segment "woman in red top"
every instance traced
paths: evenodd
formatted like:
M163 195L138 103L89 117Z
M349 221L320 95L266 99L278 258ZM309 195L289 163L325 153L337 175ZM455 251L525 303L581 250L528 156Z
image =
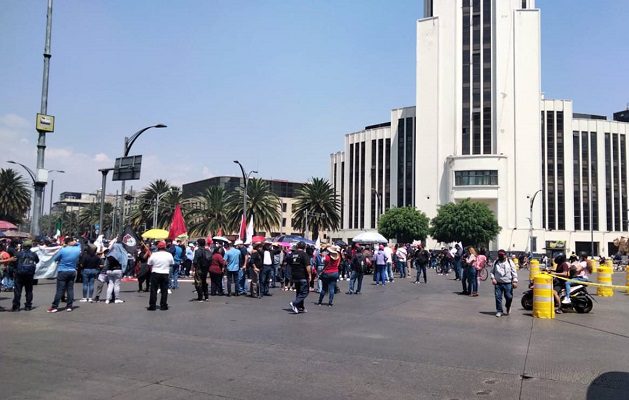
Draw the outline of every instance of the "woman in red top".
M216 294L223 295L223 289L222 284L223 272L225 268L226 263L223 257L223 247L218 246L214 249L213 253L210 266L209 271L211 282L211 296L215 296Z
M329 292L329 301L328 306L332 307L337 282L339 275L339 268L340 262L339 249L335 245L328 248L329 253L324 260L324 267L321 274L322 288L319 297L318 305L321 305L326 292Z

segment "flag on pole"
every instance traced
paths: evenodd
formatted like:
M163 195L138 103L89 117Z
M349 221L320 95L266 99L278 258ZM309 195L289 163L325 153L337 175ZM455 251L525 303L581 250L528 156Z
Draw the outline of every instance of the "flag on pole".
M243 240L247 239L246 238L247 232L247 228L246 217L244 213L243 214L241 218L241 222L239 234L239 238L240 238Z
M252 243L254 232L254 218L252 214L250 220L250 221L247 227L246 232L246 238L245 243Z
M61 219L57 219L56 223L55 224L55 230L54 239L58 239L61 234L62 224L62 223Z
M320 250L321 248L320 238L318 237L315 243L315 249Z
M133 229L127 225L125 228L118 241L124 245L126 252L135 256L137 254L138 246L140 239Z
M178 237L187 234L187 231L183 217L180 204L177 204L174 211L169 231L168 239L174 240Z

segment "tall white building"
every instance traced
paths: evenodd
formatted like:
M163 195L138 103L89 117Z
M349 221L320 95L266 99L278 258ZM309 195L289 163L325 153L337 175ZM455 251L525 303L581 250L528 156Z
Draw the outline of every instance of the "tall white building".
M390 128L391 146L381 159L390 160L391 182L386 192L377 186L367 147L366 164L356 164L356 148L369 145L368 130L347 136L345 151L332 156L333 182L343 201L343 229L336 235L346 240L359 230L373 228L378 216L370 209L378 193L383 196L384 208L413 205L431 217L435 216L439 205L471 198L486 203L495 214L502 230L490 247L523 251L529 248L538 252L552 249L589 251L592 241L596 254L614 252L612 241L627 229L627 190L626 135L629 131L626 114L615 113L616 121L609 121L604 117L573 113L571 101L543 99L541 91L541 57L540 10L535 8L535 0L424 0L424 18L417 22L416 106L392 111ZM351 173L348 168L348 156L353 150L354 156ZM352 208L353 217L347 218L348 207L359 203L359 208Z

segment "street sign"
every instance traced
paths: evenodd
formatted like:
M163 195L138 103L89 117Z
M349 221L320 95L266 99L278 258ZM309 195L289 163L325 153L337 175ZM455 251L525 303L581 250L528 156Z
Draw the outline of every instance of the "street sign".
M115 163L112 180L113 181L140 180L140 176L142 159L142 155L135 155L137 156L132 156L116 158Z
M36 120L36 130L40 132L54 132L54 126L55 118L54 116L37 113Z

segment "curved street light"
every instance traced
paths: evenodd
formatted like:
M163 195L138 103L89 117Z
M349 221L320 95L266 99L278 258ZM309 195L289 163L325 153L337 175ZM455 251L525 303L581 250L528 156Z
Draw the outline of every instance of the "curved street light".
M50 215L51 213L53 202L54 183L54 179L51 180L50 193L49 213ZM49 170L48 173L64 173L65 175L65 171L63 170ZM43 207L44 202L42 200L42 216L43 214Z
M532 242L533 226L533 222L532 218L534 202L536 197L539 193L543 191L544 190L540 189L535 192L533 196L527 196L530 202L529 215L529 233L528 246L527 244L528 249L527 249L530 254L532 251Z
M245 220L245 224L246 222L246 218L247 198L247 194L248 180L251 176L252 174L257 173L259 172L255 170L249 171L249 173L246 173L244 168L242 164L237 160L232 161L239 165L243 178L243 188L244 186L243 195L243 217ZM245 232L244 237L240 238L244 241L246 238L246 234Z

